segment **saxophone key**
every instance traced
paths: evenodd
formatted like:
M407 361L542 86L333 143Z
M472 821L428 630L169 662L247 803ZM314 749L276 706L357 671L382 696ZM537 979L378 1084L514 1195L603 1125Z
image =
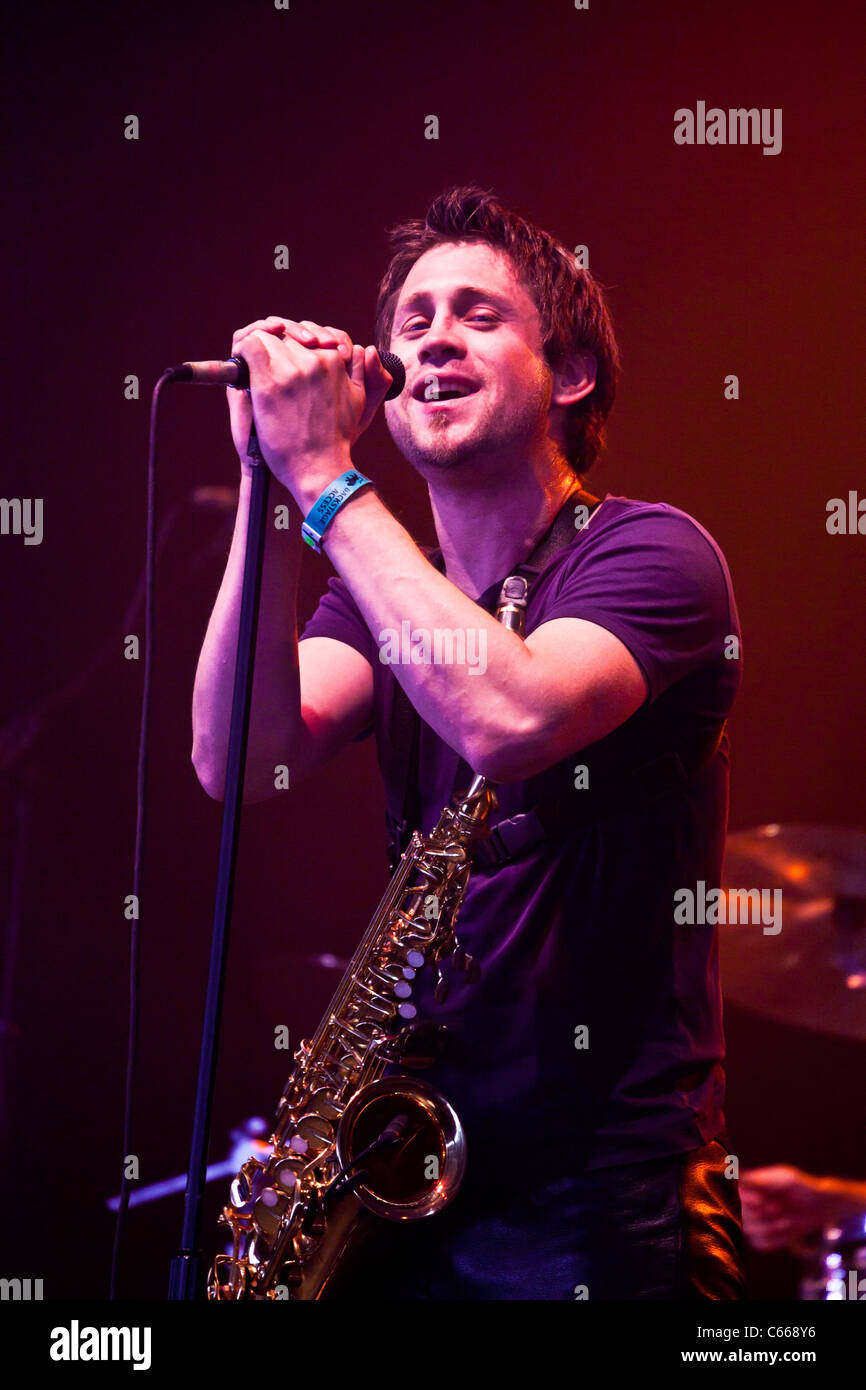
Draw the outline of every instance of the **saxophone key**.
M367 968L367 975L380 982L387 987L400 978L403 968L402 963L396 960L389 960L379 965L369 964Z
M231 1207L238 1215L245 1214L245 1207L252 1211L253 1203L253 1195L248 1183L242 1181L240 1177L236 1177L230 1187L230 1195Z
M293 1076L287 1085L280 1099L277 1111L281 1111L286 1108L294 1108L303 1097L304 1091L304 1086L302 1081L298 1078Z
M302 1115L297 1124L295 1134L289 1143L293 1152L315 1157L333 1145L335 1137L335 1126L325 1117L312 1111L307 1111Z
M253 1215L256 1227L267 1240L272 1239L280 1230L283 1219L290 1206L291 1199L286 1193L277 1191L270 1186L262 1192L256 1202Z
M341 1110L336 1101L335 1090L328 1088L320 1088L313 1091L310 1096L305 1113L315 1113L332 1124L340 1118Z
M296 1158L289 1157L280 1161L273 1170L272 1176L276 1185L288 1192L292 1192L299 1182L304 1165Z
M240 1214L247 1208L251 1209L252 1202L257 1195L264 1179L265 1165L257 1159L251 1157L243 1165L231 1184L230 1197L232 1205Z

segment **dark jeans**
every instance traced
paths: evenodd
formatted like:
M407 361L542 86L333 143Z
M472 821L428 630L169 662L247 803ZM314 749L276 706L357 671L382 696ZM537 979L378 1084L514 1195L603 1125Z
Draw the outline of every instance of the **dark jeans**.
M539 1186L521 1186L519 1167L506 1196L479 1182L467 1183L445 1212L410 1226L376 1221L369 1244L364 1245L334 1295L341 1300L498 1300L502 1299L709 1300L741 1299L746 1296L741 1266L742 1234L737 1181L723 1176L728 1146L723 1137L699 1149L674 1156L579 1173Z

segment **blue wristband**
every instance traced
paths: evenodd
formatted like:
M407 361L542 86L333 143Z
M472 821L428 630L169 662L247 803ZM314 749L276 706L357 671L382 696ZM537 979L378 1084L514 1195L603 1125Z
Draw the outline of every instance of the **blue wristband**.
M321 554L321 543L325 531L340 507L363 487L374 484L357 470L348 470L332 482L319 497L303 522L301 530L303 540L317 552Z

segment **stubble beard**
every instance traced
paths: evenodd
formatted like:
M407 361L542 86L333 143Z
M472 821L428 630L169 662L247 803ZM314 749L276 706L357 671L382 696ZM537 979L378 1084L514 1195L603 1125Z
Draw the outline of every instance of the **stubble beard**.
M448 411L429 415L423 441L403 416L396 417L395 423L388 421L388 427L395 444L406 459L422 474L426 471L446 472L468 462L490 457L501 460L506 456L518 453L526 455L536 443L545 437L547 424L547 402L527 398L518 410L511 410L506 418L498 411L489 406L468 432L448 417Z

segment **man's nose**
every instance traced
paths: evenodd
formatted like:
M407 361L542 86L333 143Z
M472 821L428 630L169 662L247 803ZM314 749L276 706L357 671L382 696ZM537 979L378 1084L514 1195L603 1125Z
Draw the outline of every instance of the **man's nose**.
M465 354L465 346L458 326L453 319L443 316L434 319L424 334L418 349L418 359L422 362L444 352L453 356Z

